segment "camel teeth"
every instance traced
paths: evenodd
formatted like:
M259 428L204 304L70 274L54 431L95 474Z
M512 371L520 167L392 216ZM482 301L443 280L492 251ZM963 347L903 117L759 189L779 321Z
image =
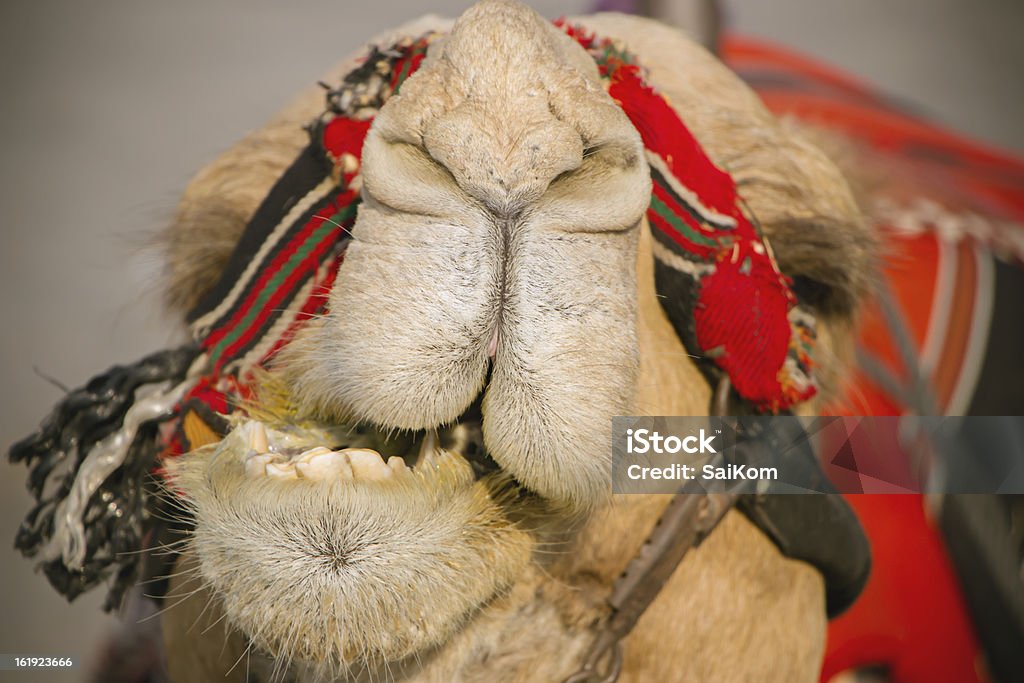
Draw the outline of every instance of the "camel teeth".
M425 433L416 461L414 465L417 469L432 462L437 451L438 438L436 430L430 430Z
M253 478L265 476L266 472L266 467L272 460L274 456L270 454L264 453L251 455L245 459L244 464L245 472L247 476Z
M324 455L331 453L331 449L321 446L317 446L301 453L298 457L292 461L296 463L308 463L317 456Z
M269 444L265 426L260 422L254 421L249 423L251 426L249 432L249 445L251 449L257 453L265 453L269 452Z
M355 476L349 455L343 451L338 451L334 453L339 457L340 466L339 475L341 479L353 480Z
M370 449L346 449L340 452L347 455L355 479L375 480L382 479L392 476L392 471L384 462L379 453Z
M333 452L325 448L308 451L319 451L304 461L300 461L295 464L295 469L301 478L316 480L324 480L340 478L352 479L351 467L347 458L343 453Z
M245 475L250 478L268 477L279 480L290 480L303 479L314 481L346 480L351 481L382 481L398 476L408 476L414 471L401 456L393 456L385 459L377 451L366 448L348 448L337 451L321 446L310 448L289 459L287 455L270 452L268 429L259 421L250 421L244 425L244 438L249 446L249 453L242 458ZM437 435L430 431L422 444L417 464L423 463L429 468L435 467L443 452L437 446Z
M267 477L283 480L296 479L298 476L294 466L290 464L286 464L270 462L266 464L265 469Z
M392 456L387 460L387 465L395 474L400 475L408 473L410 470L406 465L404 459L398 456Z

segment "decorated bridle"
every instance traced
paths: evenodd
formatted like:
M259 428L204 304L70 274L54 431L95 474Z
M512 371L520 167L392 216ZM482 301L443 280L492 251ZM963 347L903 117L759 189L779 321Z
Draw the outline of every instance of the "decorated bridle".
M66 396L36 434L11 448L11 459L26 461L32 468L30 487L38 502L19 532L17 544L26 554L37 556L53 585L70 599L118 570L107 605L115 606L138 575L138 550L151 542L159 495L145 483L148 471L159 471L160 458L186 454L197 442L223 436L226 416L249 396L255 369L271 364L274 357L312 317L324 313L360 204L361 147L376 114L420 65L437 34L432 33L372 51L337 87L327 86L327 108L309 127L311 141L270 191L247 226L219 282L188 316L194 342L181 348L157 353L131 366L115 368ZM799 308L788 279L780 272L767 240L741 201L731 176L715 165L663 96L646 83L642 68L622 46L564 22L556 23L594 58L608 91L641 135L651 171L652 193L647 215L652 229L659 299L679 336L716 390L710 414L727 415L732 398L752 412L779 413L813 396L816 389L809 367L815 337L813 316ZM694 495L678 493L608 598L609 617L597 632L582 669L568 681L615 681L621 662L620 640L627 634L688 550L701 542L736 501L737 492Z

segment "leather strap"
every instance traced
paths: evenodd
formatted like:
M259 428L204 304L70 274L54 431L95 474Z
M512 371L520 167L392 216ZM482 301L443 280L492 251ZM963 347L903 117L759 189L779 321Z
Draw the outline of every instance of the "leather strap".
M579 670L566 679L564 683L615 683L621 672L623 657L621 642L632 630L639 619L656 597L689 550L700 545L737 501L739 492L708 493L685 485L680 492L674 495L637 554L631 559L622 575L617 579L607 600L610 610L609 616L599 628ZM731 388L728 377L723 377L715 389L709 411L712 416L727 415Z

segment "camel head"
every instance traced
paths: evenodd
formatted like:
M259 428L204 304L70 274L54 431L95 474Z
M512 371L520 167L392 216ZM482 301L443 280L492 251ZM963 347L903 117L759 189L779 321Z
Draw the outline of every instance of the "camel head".
M329 677L365 671L421 672L472 636L525 577L558 581L558 558L601 528L610 498L610 418L615 415L705 413L709 388L669 325L655 294L652 247L645 216L651 194L651 175L640 134L606 90L591 57L575 40L518 2L487 0L467 10L431 48L421 67L378 112L362 152L362 203L324 315L306 325L265 374L250 412L225 439L182 457L172 465L172 477L196 523L189 550L201 584L254 651ZM774 247L780 267L813 297L820 321L822 383L836 374L845 334L864 284L870 247L848 187L835 167L794 130L770 117L752 94L706 52L665 27L623 17L597 16L592 29L624 39L715 162L729 170ZM174 273L179 300L194 298L202 280L187 268L217 264L216 243L231 243L229 221L196 222L189 206L253 206L244 178L261 172L242 163L260 146L281 168L290 158L269 143L296 119L316 112L300 105L200 176L183 199L183 214L193 216L169 235L172 264L191 264ZM200 230L217 232L220 238L197 240Z

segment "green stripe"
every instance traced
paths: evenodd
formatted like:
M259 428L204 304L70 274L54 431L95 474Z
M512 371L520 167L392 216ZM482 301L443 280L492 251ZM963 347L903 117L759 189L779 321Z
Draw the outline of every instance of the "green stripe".
M345 212L339 212L323 223L295 252L278 272L268 281L260 292L246 315L229 334L224 337L211 353L211 359L216 363L223 352L233 344L249 328L264 309L267 301L288 276L293 271L305 261L312 249L334 230L338 229L334 222L343 223L339 218Z
M415 56L424 52L423 48L411 50L407 56L397 79L394 91L391 96L399 94L399 90L406 79L408 78L412 63Z
M650 206L655 212L676 229L677 232L692 243L715 248L718 248L722 246L720 242L696 231L683 220L657 197L656 195L652 194Z

